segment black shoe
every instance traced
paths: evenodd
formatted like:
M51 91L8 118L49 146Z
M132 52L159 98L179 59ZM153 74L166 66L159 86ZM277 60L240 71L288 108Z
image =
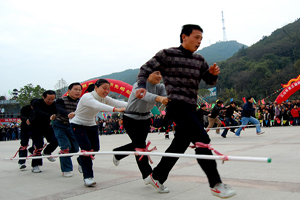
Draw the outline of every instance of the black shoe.
M221 134L222 137L225 138L226 138L226 135Z
M229 130L234 133L235 133L235 130Z

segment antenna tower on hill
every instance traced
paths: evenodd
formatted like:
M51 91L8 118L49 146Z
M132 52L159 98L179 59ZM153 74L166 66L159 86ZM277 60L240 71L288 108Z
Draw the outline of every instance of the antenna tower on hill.
M227 41L225 29L224 17L223 16L223 11L221 11L222 15L222 19L223 29L222 27L223 31L223 41Z

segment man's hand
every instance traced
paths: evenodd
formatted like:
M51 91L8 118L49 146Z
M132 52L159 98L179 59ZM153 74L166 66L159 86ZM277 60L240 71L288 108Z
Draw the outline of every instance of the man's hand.
M50 120L55 120L56 116L56 114L54 114L50 116Z
M169 101L172 101L166 97L158 96L156 99L157 102L161 102L163 105L167 105Z
M220 69L215 62L214 65L209 68L209 73L213 75L218 75L220 73Z
M136 98L141 99L146 95L147 90L145 88L141 88L137 90L136 91Z
M30 125L30 122L28 118L26 121L27 126L28 125Z

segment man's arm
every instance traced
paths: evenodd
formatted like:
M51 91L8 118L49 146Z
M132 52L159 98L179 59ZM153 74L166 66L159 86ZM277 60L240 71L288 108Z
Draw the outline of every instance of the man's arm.
M147 62L143 65L141 67L139 73L137 77L137 82L139 90L138 88L136 91L136 98L141 99L144 97L147 91L146 88L146 82L149 75L155 71L160 71L161 67L163 63L163 58L166 56L164 50L161 50L153 57Z

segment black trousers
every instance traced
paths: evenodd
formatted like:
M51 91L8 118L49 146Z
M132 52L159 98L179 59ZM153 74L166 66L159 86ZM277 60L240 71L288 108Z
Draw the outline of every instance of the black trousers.
M206 144L210 144L210 139L207 133L204 129L200 122L196 119L196 108L194 105L188 104L182 101L177 101L171 100L167 107L167 116L171 118L176 124L175 134L171 144L167 149L165 153L179 153L183 154L189 146L191 142L194 144L197 142L201 142ZM161 183L165 182L171 170L176 163L179 158L167 157L162 157L162 158L158 165L153 170L153 178L157 180ZM215 160L196 159L200 166L205 173L208 179L210 187L214 187L216 183L222 182L217 169L217 165ZM196 154L212 155L211 149L203 148L196 148L195 151Z
M137 120L124 116L123 120L123 124L127 133L132 141L132 142L123 146L113 149L113 151L135 151L135 148L145 148L146 146L146 140L150 126L151 121L150 118L146 120ZM134 156L136 157L136 161L143 178L144 179L149 176L152 172L152 168L149 163L148 157L144 155L140 162L139 160L140 156ZM129 155L115 155L116 159L119 160L123 159L125 157Z
M50 155L58 146L58 142L55 136L53 129L51 125L45 125L47 126L39 127L32 127L32 134L31 136L36 149L39 149L43 147L44 145L44 139L45 137L48 143L48 144L44 150L44 154ZM40 166L44 163L42 163L42 159L33 159L32 162L31 167Z
M27 128L29 127L25 127L28 125L23 126L21 125L20 142L21 148L20 146L19 153L19 157L27 157L28 153L27 154L27 149L23 149L22 151L22 147L24 147L28 145L31 133L31 131ZM27 161L25 160L19 160L18 162L19 164L23 164ZM29 150L32 154L34 149L33 145L29 149Z

